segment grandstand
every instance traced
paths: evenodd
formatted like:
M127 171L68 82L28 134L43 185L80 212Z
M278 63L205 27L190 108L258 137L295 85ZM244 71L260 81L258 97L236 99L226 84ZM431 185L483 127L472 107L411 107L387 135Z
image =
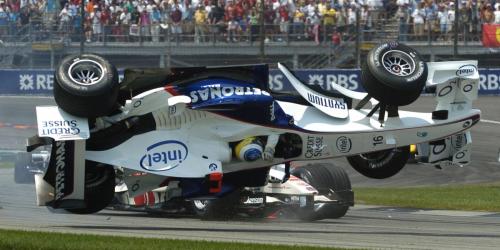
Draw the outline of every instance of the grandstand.
M500 23L500 6L489 1L459 0L459 15L455 15L454 1L430 0L264 0L264 6L256 0L85 0L84 5L85 14L83 19L79 11L81 0L0 0L0 68L54 68L60 58L70 53L79 53L82 39L85 51L103 54L119 67L131 66L154 67L186 66L283 61L296 68L356 67L360 64L359 57L374 44L386 40L400 40L419 50L428 60L446 60L453 56L454 21L456 16L459 20L457 41L459 55L466 58L470 55L481 56L480 64L491 66L492 52L497 50L484 47L481 41L482 24Z

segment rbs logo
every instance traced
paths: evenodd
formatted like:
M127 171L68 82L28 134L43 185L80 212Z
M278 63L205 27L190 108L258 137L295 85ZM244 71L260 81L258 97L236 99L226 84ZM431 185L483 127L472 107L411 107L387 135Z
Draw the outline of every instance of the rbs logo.
M148 147L146 153L140 160L140 166L144 169L150 171L166 171L174 168L181 164L188 156L188 150L187 146L183 143L179 141L173 140L169 140L156 143Z

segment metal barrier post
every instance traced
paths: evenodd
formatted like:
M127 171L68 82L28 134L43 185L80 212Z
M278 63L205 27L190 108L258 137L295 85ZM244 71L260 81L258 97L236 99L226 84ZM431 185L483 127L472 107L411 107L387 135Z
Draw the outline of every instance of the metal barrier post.
M454 45L453 43L454 49L454 57L455 59L458 55L458 24L460 15L459 10L459 4L458 0L455 0L455 11L454 30Z
M356 10L356 34L355 49L356 67L359 68L360 68L360 59L361 61L360 54L360 15L360 11L358 7Z
M54 69L54 55L53 42L52 31L50 31L49 32L49 37L50 53L50 68L53 69ZM52 25L53 24L49 24L51 27ZM52 30L52 26L51 28L51 30Z

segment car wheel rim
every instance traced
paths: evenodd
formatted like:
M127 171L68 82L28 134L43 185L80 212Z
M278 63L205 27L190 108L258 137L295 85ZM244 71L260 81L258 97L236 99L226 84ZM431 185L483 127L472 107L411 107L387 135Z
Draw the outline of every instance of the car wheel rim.
M411 75L415 70L415 62L409 54L399 50L390 50L383 54L382 58L382 62L385 69L390 73L397 76L403 77Z
M92 60L83 59L72 63L68 70L68 74L71 80L76 83L80 85L88 86L93 85L99 82L104 76L104 69L102 65Z
M194 200L193 203L196 209L199 210L205 210L208 203L208 201L206 200Z

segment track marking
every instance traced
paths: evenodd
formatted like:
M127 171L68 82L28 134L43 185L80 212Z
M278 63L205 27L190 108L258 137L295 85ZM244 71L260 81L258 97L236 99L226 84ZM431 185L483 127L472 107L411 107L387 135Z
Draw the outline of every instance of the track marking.
M500 121L489 120L485 119L481 119L480 121L482 122L494 124L500 125Z
M422 211L413 212L410 214L421 215L425 215L446 216L467 217L472 217L491 216L496 216L500 215L496 212L486 212L466 211L445 210L420 210Z

